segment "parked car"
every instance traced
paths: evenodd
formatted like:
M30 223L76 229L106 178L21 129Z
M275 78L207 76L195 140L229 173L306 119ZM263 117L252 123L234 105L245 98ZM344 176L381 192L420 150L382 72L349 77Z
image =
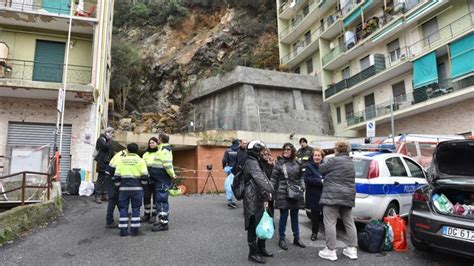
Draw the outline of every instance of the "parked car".
M376 150L372 151L352 151L350 155L353 161L356 174L356 193L355 206L352 211L355 221L365 223L375 219L381 219L388 215L398 214L401 216L407 216L411 207L412 194L419 188L427 184L426 173L422 167L412 159L402 154L389 152L388 150Z
M412 244L415 248L424 250L434 248L450 253L461 255L474 259L474 209L470 208L474 206L474 140L453 140L439 143L433 155L432 165L429 170L428 185L416 190L412 198L412 208L409 215L410 236Z

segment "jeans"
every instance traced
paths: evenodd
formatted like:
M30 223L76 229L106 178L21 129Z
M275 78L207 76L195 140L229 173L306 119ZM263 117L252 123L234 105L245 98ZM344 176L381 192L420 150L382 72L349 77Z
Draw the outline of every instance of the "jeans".
M352 207L334 206L327 206L327 205L323 207L323 217L325 229L326 245L329 249L334 250L336 249L336 226L338 215L340 216L344 225L348 240L347 247L357 247L358 240L357 239L357 232L355 224L352 215Z
M160 223L167 223L168 221L169 209L168 197L168 193L167 189L170 187L170 183L155 183L155 192L154 196L156 197L156 207L158 214L158 216Z
M119 208L118 202L119 200L119 191L117 185L116 187L110 176L106 176L105 179L105 183L107 190L108 195L108 199L106 217L106 224L110 224L109 225L114 223L114 212L116 205L118 210Z
M130 222L130 228L131 226L130 232L133 234L138 234L139 229L140 225L140 210L142 203L144 194L143 190L136 191L132 191L122 190L119 194L119 200L120 218L119 227L121 236L127 236L129 232L128 231L129 216L128 212L129 208L128 207L131 202L132 210Z
M105 194L106 187L105 182L106 177L105 172L98 172L97 179L95 183L95 191L96 189L95 196L96 198L100 197L100 196Z
M285 239L285 234L288 215L288 212L290 212L291 223L291 227L293 232L293 236L296 238L299 238L299 226L298 215L299 209L289 209L291 210L285 209L280 209L279 229L279 233L280 239Z
M234 195L231 186L233 182L234 178L234 176L233 174L229 174L226 178L225 181L224 186L226 194L227 200L230 203L234 202Z

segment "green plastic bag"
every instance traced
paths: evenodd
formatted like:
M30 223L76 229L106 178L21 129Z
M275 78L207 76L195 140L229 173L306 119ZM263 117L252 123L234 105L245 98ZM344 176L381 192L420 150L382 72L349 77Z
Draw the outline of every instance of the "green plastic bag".
M392 242L394 238L393 233L392 227L387 223L384 224L385 228L385 238L383 247L383 251L392 251L393 249L393 247Z
M259 222L256 228L256 234L258 238L263 240L267 240L272 238L274 233L274 227L273 220L270 216L266 210L265 210L262 217Z

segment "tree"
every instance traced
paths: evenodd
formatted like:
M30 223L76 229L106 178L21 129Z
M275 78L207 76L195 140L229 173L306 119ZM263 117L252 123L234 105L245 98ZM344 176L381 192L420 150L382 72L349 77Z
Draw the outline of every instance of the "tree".
M143 73L143 64L142 60L139 56L136 49L129 44L122 41L114 41L111 50L112 57L111 68L111 88L110 92L111 96L115 101L117 109L123 112L126 110L126 105L128 96L131 90L139 86L141 82L141 77Z

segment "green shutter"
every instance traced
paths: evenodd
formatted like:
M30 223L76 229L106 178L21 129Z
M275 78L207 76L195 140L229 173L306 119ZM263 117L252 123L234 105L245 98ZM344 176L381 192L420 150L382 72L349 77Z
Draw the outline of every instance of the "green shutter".
M33 80L37 81L58 82L62 82L63 75L63 71L65 52L65 43L59 42L43 41L37 40L36 44L35 57L34 67L33 72Z
M451 68L451 78L455 79L469 75L474 73L474 33L471 34L459 40L455 41L449 45L450 52Z
M69 15L70 13L70 5L71 1L69 0L43 0L42 3L42 7L49 12L54 14Z
M435 51L430 53L413 61L413 83L414 89L416 89L438 82L438 77L437 66L436 55Z

